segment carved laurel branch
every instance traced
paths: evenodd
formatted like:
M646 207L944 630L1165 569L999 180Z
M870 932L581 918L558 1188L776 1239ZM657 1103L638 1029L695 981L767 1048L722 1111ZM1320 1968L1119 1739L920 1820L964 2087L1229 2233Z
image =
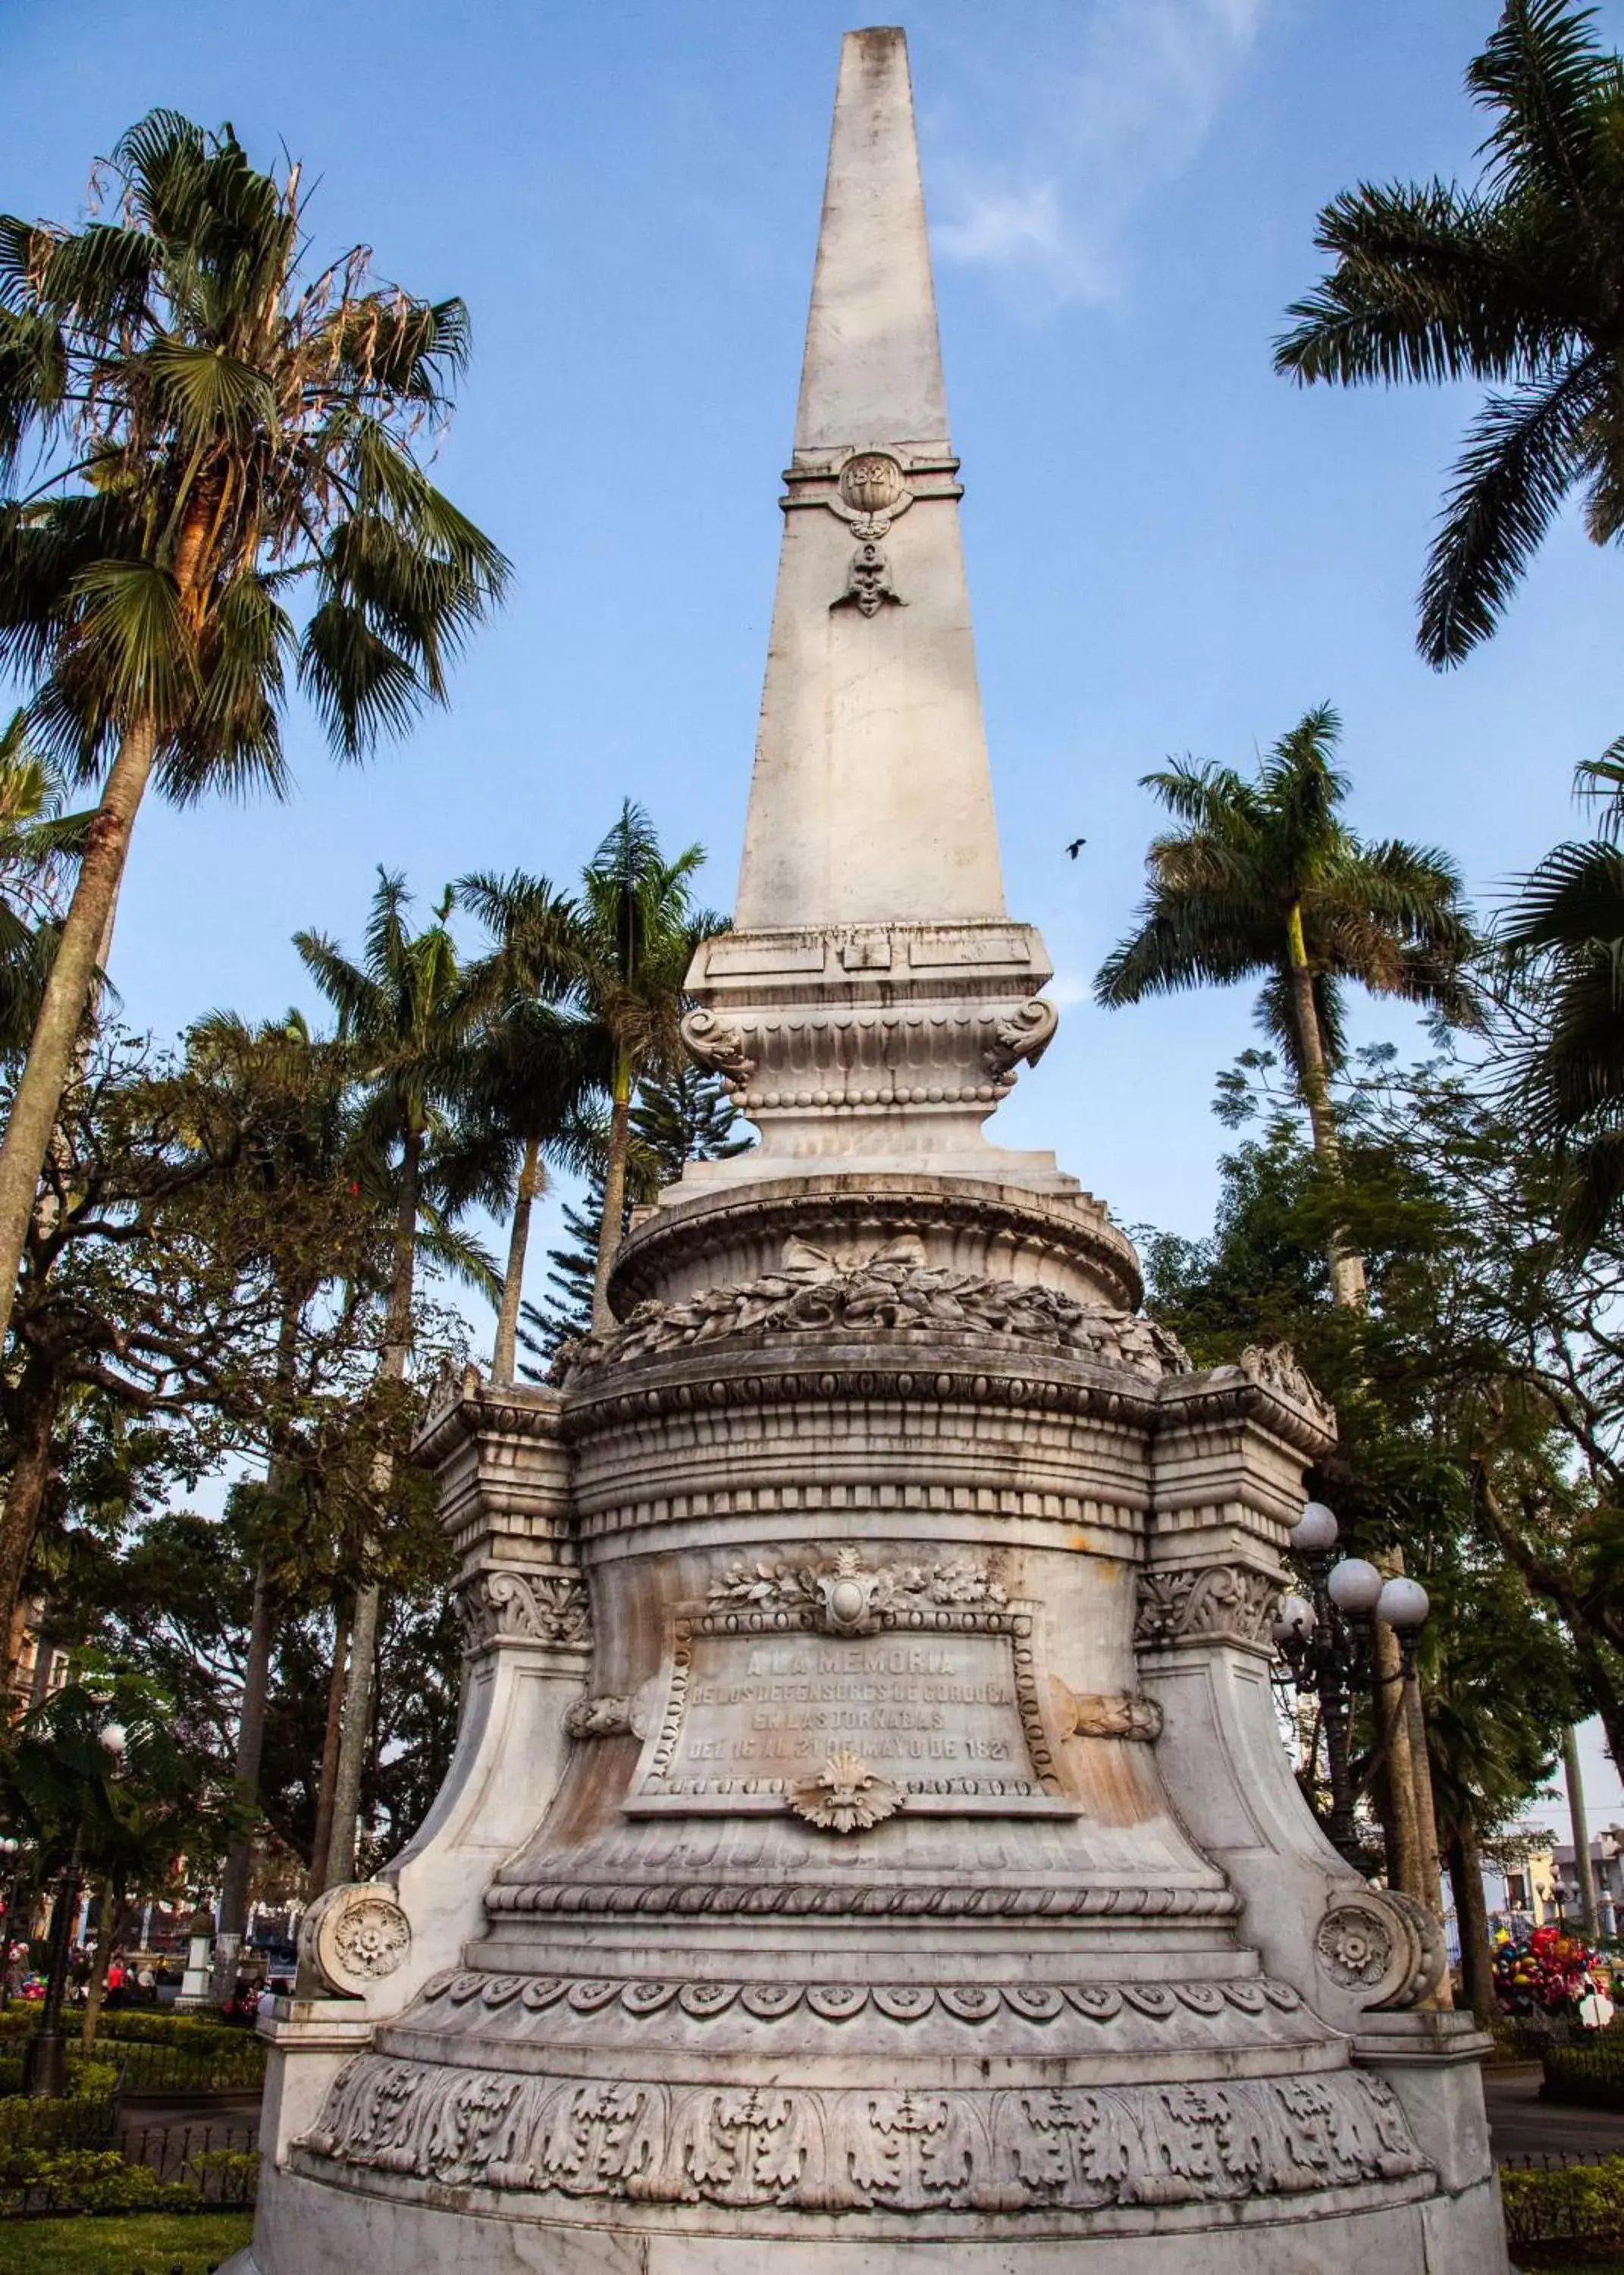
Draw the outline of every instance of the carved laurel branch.
M590 1642L589 1606L585 1585L578 1575L561 1572L525 1574L502 1568L485 1568L477 1573L460 1592L458 1609L465 1652L473 1653L496 1643L513 1642L583 1647Z
M956 2209L1018 2213L1287 2196L1396 2179L1429 2171L1388 2085L1366 2073L1197 2084L1052 2090L816 2091L797 2087L676 2087L436 2067L364 2054L342 2071L304 2148L354 2173L372 2170L447 2185L681 2203L767 2204L813 2213Z
M1003 2011L1021 2022L1046 2025L1074 2012L1103 2029L1125 2018L1164 2023L1186 2010L1210 2019L1231 2010L1248 2018L1296 2012L1303 2003L1295 1988L1280 1981L1251 1977L1225 1982L1097 1984L1054 1985L802 1984L724 1979L616 1980L553 1976L532 1976L449 1969L427 1982L420 1995L424 2004L497 2010L519 2000L532 2013L563 2007L588 2015L615 2005L637 2022L674 2004L694 2020L708 2020L739 2004L758 2021L774 2022L804 2007L826 2022L842 2022L870 2008L889 2021L909 2024L934 2011L964 2025L982 2025Z
M1282 1583L1271 1574L1243 1566L1191 1566L1146 1570L1140 1574L1134 1643L1139 1649L1161 1649L1228 1641L1250 1648L1266 1647Z
M1190 1361L1174 1336L1155 1322L1129 1312L1081 1303L1055 1289L877 1258L858 1268L812 1281L783 1271L738 1285L711 1289L682 1304L644 1303L608 1337L590 1337L565 1346L555 1367L555 1379L565 1386L578 1383L601 1368L672 1354L757 1331L784 1334L844 1330L854 1334L968 1334L1035 1349L1047 1348L1155 1377L1188 1371Z

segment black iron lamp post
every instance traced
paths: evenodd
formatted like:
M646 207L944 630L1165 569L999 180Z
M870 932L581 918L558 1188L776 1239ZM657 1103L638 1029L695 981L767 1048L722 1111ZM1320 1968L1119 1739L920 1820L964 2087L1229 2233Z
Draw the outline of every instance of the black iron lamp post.
M1348 1761L1353 1700L1363 1689L1381 1687L1376 1670L1376 1621L1390 1626L1399 1638L1405 1688L1412 1682L1419 1636L1431 1606L1421 1584L1405 1576L1385 1578L1375 1565L1362 1558L1333 1558L1341 1531L1333 1512L1323 1503L1310 1501L1288 1538L1309 1577L1311 1596L1289 1593L1280 1600L1273 1636L1299 1693L1316 1697L1325 1733L1331 1802L1326 1829L1333 1844L1350 1864L1363 1870L1355 1814L1356 1793Z
M28 2041L24 2060L24 2091L34 2097L61 2097L66 2086L66 2052L61 2025L72 1945L73 1915L78 1904L81 1877L81 1827L76 1826L70 1858L60 1877L51 1920L48 1980L39 2023ZM98 1734L100 1744L109 1757L110 1774L116 1771L125 1751L127 1738L123 1726L110 1722Z

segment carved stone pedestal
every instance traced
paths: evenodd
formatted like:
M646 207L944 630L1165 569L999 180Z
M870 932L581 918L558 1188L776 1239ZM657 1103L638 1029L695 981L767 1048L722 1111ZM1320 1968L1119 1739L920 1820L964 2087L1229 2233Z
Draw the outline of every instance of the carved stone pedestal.
M1180 2264L1212 2270L1337 2268L1375 2249L1395 2275L1493 2269L1497 2217L1469 2022L1416 2009L1442 1963L1431 1916L1349 1875L1301 1804L1273 1720L1267 1659L1281 1542L1329 1419L1284 1357L1195 1375L1160 1334L1102 1304L919 1264L880 1223L874 1258L800 1267L786 1297L740 1282L729 1304L647 1297L614 1339L578 1350L560 1393L453 1385L428 1433L465 1550L471 1682L457 1770L431 1824L381 1886L336 1891L309 1928L316 1966L355 2002L320 2001L280 2014L258 2275L336 2275L353 2267L743 2270L747 2248L809 2271L1073 2269L1146 2275L1179 2238ZM622 1278L682 1282L678 1250L659 1225L634 1236ZM1098 1228L1078 1201L1068 1275L1097 1271ZM904 1212L916 1226L930 1196L916 1180Z

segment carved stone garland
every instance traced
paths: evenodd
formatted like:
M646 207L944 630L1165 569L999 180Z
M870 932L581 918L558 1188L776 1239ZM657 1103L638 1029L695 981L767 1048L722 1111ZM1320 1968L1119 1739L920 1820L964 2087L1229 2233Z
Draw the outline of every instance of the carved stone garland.
M1188 1370L1188 1357L1169 1332L1143 1316L1081 1303L1054 1289L927 1267L902 1257L890 1260L881 1255L853 1272L820 1267L768 1274L744 1284L711 1289L682 1304L642 1303L615 1334L567 1344L555 1364L555 1379L575 1387L602 1367L671 1355L757 1331L780 1335L840 1330L862 1334L898 1332L936 1337L962 1334L1052 1350L1155 1376Z

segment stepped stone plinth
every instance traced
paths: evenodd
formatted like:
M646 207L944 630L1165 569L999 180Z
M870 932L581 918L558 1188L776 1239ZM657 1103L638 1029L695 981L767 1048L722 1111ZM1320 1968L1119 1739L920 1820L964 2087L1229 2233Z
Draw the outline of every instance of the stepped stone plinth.
M888 29L845 42L736 928L699 951L686 1034L696 1058L724 1071L762 1141L745 1156L693 1168L632 1227L616 1267L616 1331L572 1348L550 1387L447 1381L423 1437L458 1553L467 1669L456 1761L427 1823L378 1881L331 1892L307 1922L303 1991L262 2025L273 2045L259 2226L238 2275L1158 2275L1503 2274L1506 2260L1470 2020L1439 2006L1442 1939L1429 1912L1356 1878L1322 1838L1292 1779L1272 1701L1271 1633L1285 1540L1333 1418L1286 1351L1205 1372L1142 1316L1132 1245L1051 1156L998 1149L982 1126L1055 1030L1041 941L1006 912L977 685L904 45Z

